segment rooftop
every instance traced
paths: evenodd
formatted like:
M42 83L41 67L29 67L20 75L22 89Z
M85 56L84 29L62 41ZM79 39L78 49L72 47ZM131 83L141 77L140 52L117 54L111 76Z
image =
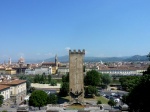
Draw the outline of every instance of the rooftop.
M11 86L1 85L0 86L0 90L2 90L10 87Z
M26 82L26 80L22 80L16 79L18 80L5 80L2 82L0 82L0 85L16 85Z

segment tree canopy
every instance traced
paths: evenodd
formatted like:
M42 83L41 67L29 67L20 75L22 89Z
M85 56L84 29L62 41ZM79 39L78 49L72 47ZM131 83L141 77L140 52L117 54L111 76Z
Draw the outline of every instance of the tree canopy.
M133 111L146 112L150 111L149 105L150 99L150 90L149 92L150 84L150 74L149 74L142 76L140 80L135 87L134 87L126 98L126 102L124 103L127 103L129 106L132 112Z
M110 84L112 79L111 80L111 76L108 74L101 74L102 83L106 85Z
M131 90L127 96L124 97L126 98L123 98L124 103L127 103L129 107L131 112L149 112L150 110L149 106L150 98L150 90L149 92L150 84L150 71L149 66L146 73L148 74L145 74L142 76L140 78L136 83L136 84Z
M116 102L114 100L110 99L108 102L108 104L112 107L116 105Z
M91 85L87 87L85 87L85 93L86 97L92 96L93 98L96 94L97 96L98 91L96 87L95 86L91 86Z
M142 76L122 76L119 80L123 89L123 90L127 91L131 91L137 84L139 81L141 77Z
M48 104L57 104L57 96L54 94L49 94L48 97Z
M100 76L99 72L95 70L90 70L92 71L88 71L84 79L84 83L85 85L98 86L99 85L101 80L100 81Z
M40 110L40 106L41 107L46 105L48 100L48 96L47 93L41 90L36 90L34 91L33 91L29 99L29 104L30 106L39 107Z
M67 96L69 92L69 72L67 75L63 75L62 78L62 85L61 86L59 95L62 96Z
M0 106L3 104L4 96L2 95L0 95Z

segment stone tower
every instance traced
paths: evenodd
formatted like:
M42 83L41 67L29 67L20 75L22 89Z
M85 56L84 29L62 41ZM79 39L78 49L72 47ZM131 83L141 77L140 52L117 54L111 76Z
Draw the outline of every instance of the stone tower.
M80 50L76 51L76 50L73 51L69 50L69 88L70 102L71 104L76 103L84 104L84 81L83 66L83 59L85 54L85 50L81 51Z

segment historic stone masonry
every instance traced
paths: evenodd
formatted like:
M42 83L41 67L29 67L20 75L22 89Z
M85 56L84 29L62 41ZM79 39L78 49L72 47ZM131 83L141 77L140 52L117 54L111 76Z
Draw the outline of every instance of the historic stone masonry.
M83 59L85 54L85 50L81 51L80 50L76 51L76 50L73 51L69 50L69 90L70 100L70 104L77 103L84 104L84 81L83 66Z

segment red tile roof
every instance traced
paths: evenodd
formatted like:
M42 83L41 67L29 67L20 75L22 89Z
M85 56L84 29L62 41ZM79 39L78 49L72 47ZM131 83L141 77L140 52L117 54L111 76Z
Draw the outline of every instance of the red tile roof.
M2 90L10 87L11 86L1 85L0 86L0 90Z
M0 85L16 85L26 82L26 80L4 80L6 81L0 82Z

